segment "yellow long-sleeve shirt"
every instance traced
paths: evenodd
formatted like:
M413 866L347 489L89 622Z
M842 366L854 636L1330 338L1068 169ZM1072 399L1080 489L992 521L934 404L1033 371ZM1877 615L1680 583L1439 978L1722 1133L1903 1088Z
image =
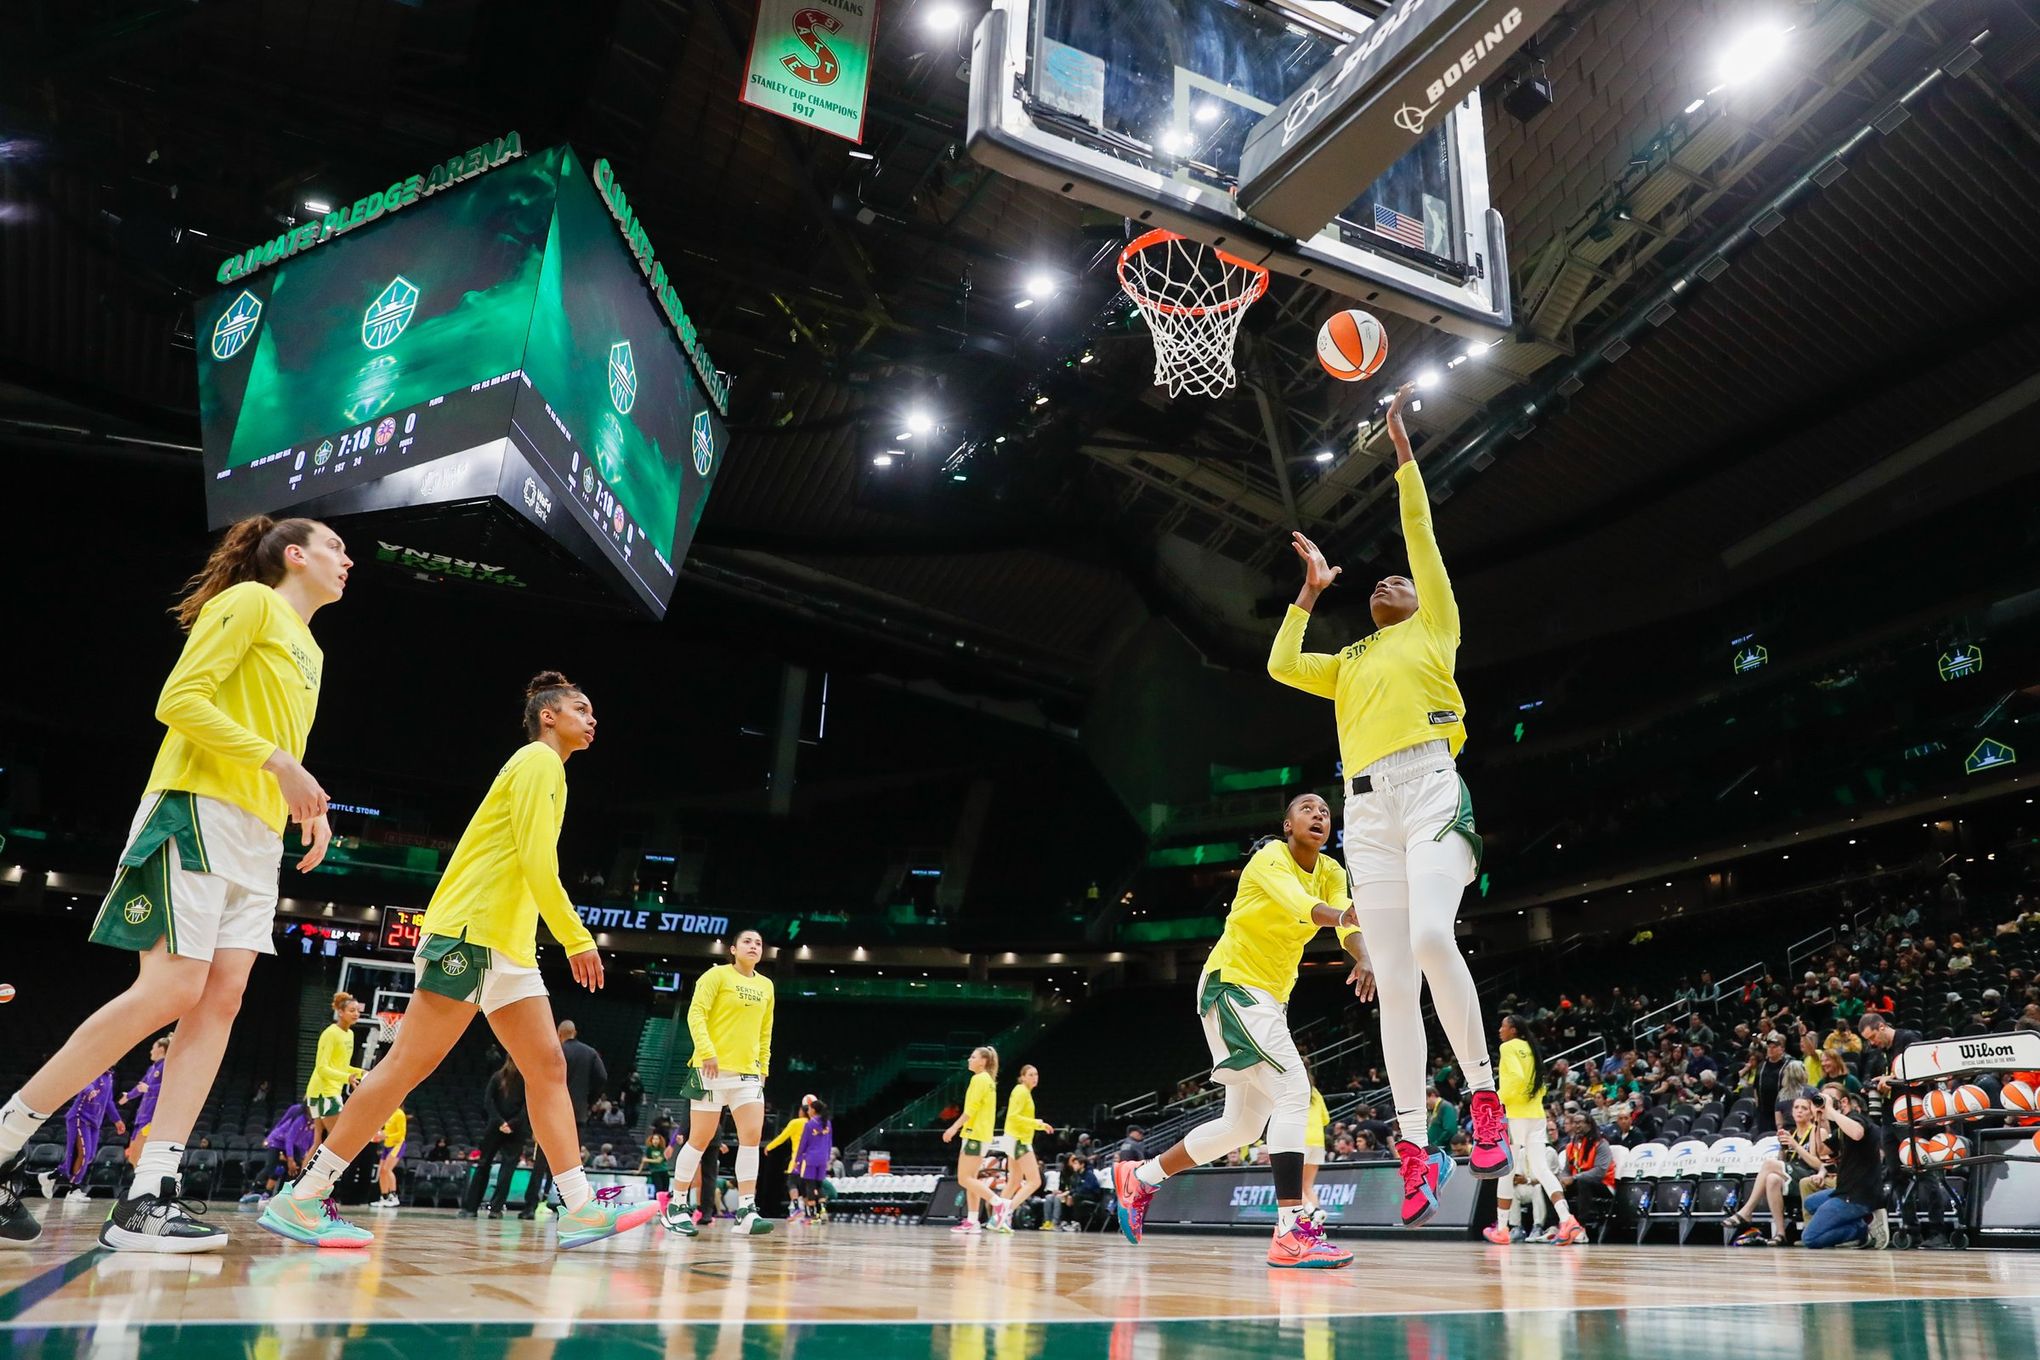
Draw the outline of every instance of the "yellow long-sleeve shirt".
M996 1115L996 1089L993 1077L986 1072L977 1072L971 1076L964 1105L964 1125L961 1136L966 1140L988 1142L993 1138Z
M1018 1144L1031 1144L1035 1134L1042 1126L1042 1121L1037 1119L1031 1089L1024 1084L1016 1083L1009 1095L1005 1119L1004 1132Z
M243 582L221 592L204 605L160 694L154 715L167 728L144 791L181 790L224 801L244 809L281 834L288 820L288 807L274 776L260 768L278 748L301 760L315 716L324 658L306 623L274 589L258 582Z
M1284 684L1333 701L1343 768L1349 779L1382 757L1434 739L1444 739L1455 757L1466 741L1464 701L1453 677L1461 629L1458 610L1434 535L1428 498L1416 463L1410 461L1396 471L1402 523L1419 607L1411 618L1378 630L1335 654L1304 653L1301 649L1311 614L1291 604L1269 653L1269 675Z
M519 750L503 765L458 843L419 927L424 934L464 937L471 944L498 950L521 966L535 966L537 922L540 916L570 957L596 948L559 878L557 843L568 799L563 760L546 744L534 741Z
M1544 1097L1545 1083L1538 1074L1529 1043L1519 1038L1506 1041L1501 1046L1496 1092L1504 1105L1506 1117L1513 1119L1544 1118Z
M1329 1121L1328 1110L1321 1094L1313 1084L1310 1090L1310 1102L1306 1127L1306 1145L1322 1147L1324 1143L1324 1137Z
M1221 936L1203 967L1205 977L1217 971L1222 981L1260 988L1285 1003L1293 988L1304 949L1321 928L1312 918L1312 908L1320 902L1342 912L1351 904L1345 871L1329 854L1320 853L1311 871L1300 868L1284 842L1275 840L1254 854L1244 869ZM1342 926L1336 930L1342 944L1356 931Z
M380 1136L383 1147L394 1149L403 1143L407 1134L408 1122L405 1112L400 1107L393 1112L384 1126Z
M719 1072L726 1075L754 1074L762 1077L769 1074L775 998L773 983L762 974L743 975L731 964L713 966L698 980L688 1012L688 1026L695 1050L689 1064L699 1069L708 1057L717 1060Z
M306 1099L339 1097L345 1093L349 1081L362 1075L364 1070L352 1065L353 1037L351 1031L335 1024L327 1026L320 1036L315 1053L315 1066L305 1091Z
M778 1135L764 1146L764 1151L770 1151L785 1143L789 1143L788 1171L790 1175L798 1161L800 1145L808 1119L803 1116L792 1118Z

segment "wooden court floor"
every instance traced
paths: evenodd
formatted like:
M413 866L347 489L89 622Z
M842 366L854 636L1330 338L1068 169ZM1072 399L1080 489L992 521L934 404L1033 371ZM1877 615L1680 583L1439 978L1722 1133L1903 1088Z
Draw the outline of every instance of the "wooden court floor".
M214 1208L235 1234L225 1253L187 1258L116 1255L96 1248L103 1203L58 1206L34 1251L0 1253L0 1344L10 1356L399 1357L821 1357L1031 1360L1035 1357L1460 1357L1585 1360L1619 1356L1717 1360L1812 1356L1851 1360L2040 1356L2040 1253L1994 1250L1957 1253L1514 1246L1375 1238L1347 1242L1359 1259L1338 1273L1269 1272L1257 1236L1154 1234L1138 1249L1113 1236L1034 1233L956 1240L944 1229L831 1226L736 1240L721 1229L691 1241L650 1228L574 1254L554 1251L548 1224L456 1220L444 1211L359 1211L381 1240L364 1253L321 1253L268 1236L247 1212Z

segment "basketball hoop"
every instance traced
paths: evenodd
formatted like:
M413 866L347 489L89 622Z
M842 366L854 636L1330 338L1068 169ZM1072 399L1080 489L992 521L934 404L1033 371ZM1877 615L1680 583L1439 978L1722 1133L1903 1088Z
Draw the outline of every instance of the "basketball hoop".
M1154 383L1167 385L1172 398L1187 392L1216 397L1231 389L1236 381L1233 358L1237 335L1246 308L1267 292L1268 269L1165 229L1154 229L1130 242L1121 253L1118 269L1122 289L1140 309L1152 334L1156 351Z

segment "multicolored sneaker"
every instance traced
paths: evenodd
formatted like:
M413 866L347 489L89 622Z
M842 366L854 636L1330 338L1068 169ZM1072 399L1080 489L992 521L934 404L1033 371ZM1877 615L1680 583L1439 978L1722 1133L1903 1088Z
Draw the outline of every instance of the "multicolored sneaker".
M25 1147L0 1164L0 1249L29 1247L41 1236L41 1224L21 1201L19 1179L27 1154Z
M1335 1269L1351 1264L1353 1257L1349 1252L1326 1241L1320 1229L1307 1217L1299 1217L1289 1232L1276 1234L1270 1245L1267 1261L1271 1268L1306 1269Z
M1587 1243L1588 1237L1583 1226L1576 1218L1568 1217L1559 1224L1550 1240L1555 1245L1582 1245Z
M260 1226L280 1236L320 1248L351 1249L366 1247L374 1241L374 1235L346 1221L331 1200L299 1200L293 1193L295 1182L286 1182L271 1196L258 1220Z
M1397 1140L1395 1150L1400 1162L1404 1188L1402 1204L1402 1223L1407 1228L1421 1227L1434 1216L1439 1206L1440 1189L1453 1172L1454 1165L1449 1156L1441 1152L1427 1150L1407 1140Z
M558 1216L557 1246L563 1250L571 1250L633 1230L660 1215L657 1203L626 1205L620 1199L621 1187L605 1187L578 1210L569 1212L562 1209Z
M1511 1173L1513 1166L1505 1111L1495 1091L1476 1091L1471 1098L1471 1148L1469 1167L1476 1180L1498 1179Z
M747 1201L739 1205L731 1231L736 1235L763 1235L771 1233L774 1229L774 1224L759 1213L754 1203Z
M1136 1173L1142 1162L1121 1160L1113 1165L1113 1179L1119 1225L1122 1233L1129 1242L1138 1245L1142 1237L1145 1214L1154 1194L1154 1188L1139 1179Z
M967 1235L978 1233L982 1231L981 1225L975 1217L962 1219L949 1230L954 1234Z
M1483 1229L1482 1235L1489 1244L1505 1246L1511 1245L1516 1239L1515 1233L1499 1224L1491 1224Z
M691 1195L669 1197L658 1212L661 1224L667 1231L691 1238L698 1236L698 1228L695 1218L695 1207Z

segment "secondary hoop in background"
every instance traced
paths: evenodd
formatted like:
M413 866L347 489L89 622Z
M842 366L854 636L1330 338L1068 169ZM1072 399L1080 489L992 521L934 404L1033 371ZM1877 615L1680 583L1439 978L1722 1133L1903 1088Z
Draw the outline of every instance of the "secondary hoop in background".
M1269 272L1265 267L1159 227L1140 236L1123 248L1117 268L1122 289L1142 311L1155 343L1154 383L1168 386L1171 398L1188 393L1218 397L1235 385L1234 349L1245 310L1268 291Z

